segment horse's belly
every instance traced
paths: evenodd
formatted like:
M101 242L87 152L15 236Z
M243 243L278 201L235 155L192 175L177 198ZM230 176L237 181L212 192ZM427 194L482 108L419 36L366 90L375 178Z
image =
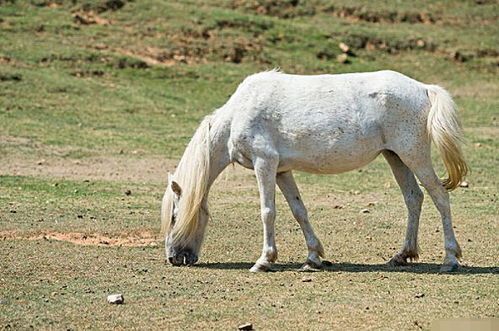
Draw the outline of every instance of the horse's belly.
M382 141L373 137L366 139L356 139L350 140L346 139L335 141L313 141L302 140L300 144L293 144L293 148L283 148L280 152L280 161L279 170L281 171L293 169L312 173L327 174L335 174L350 171L362 167L369 163L377 157L383 148Z
M283 160L279 167L279 171L292 170L297 170L311 173L322 174L336 174L350 171L366 165L376 158L381 151L377 151L361 158L347 158L343 157L339 158L335 157L323 158L303 159L305 158Z

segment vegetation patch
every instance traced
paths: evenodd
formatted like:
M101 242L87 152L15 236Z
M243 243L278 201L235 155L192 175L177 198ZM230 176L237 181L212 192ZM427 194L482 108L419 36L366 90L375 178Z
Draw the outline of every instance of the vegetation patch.
M261 15L267 15L285 19L303 16L311 16L315 15L316 11L312 6L307 6L306 2L298 0L234 0L232 3L232 8L254 13Z
M0 329L207 329L224 330L250 324L256 329L272 330L339 329L430 329L437 319L497 318L498 285L497 241L499 132L498 127L498 4L492 1L396 1L338 0L333 1L259 0L38 1L0 0L0 283ZM407 213L403 197L385 160L381 157L360 170L331 176L294 173L311 221L330 262L322 271L304 274L298 271L308 254L301 230L281 194L277 194L276 238L279 254L273 273L254 275L247 271L261 254L262 232L258 192L254 172L237 166L228 168L214 183L209 199L211 217L199 262L189 269L165 265L165 250L159 234L159 210L166 182L202 118L224 104L245 76L276 67L290 74L330 74L393 69L425 83L444 86L457 103L467 142L462 148L472 171L465 186L450 193L454 230L464 254L461 267L455 274L438 273L445 253L440 215L426 194L419 230L420 260L396 269L384 265L403 245ZM109 305L105 298L119 292L126 298L123 305ZM432 153L438 175L445 175L439 155Z
M432 24L440 20L429 12L413 11L381 10L370 9L362 6L339 6L331 5L324 8L322 12L341 18L347 19L351 21L363 21L373 23L406 23L417 24L415 23Z
M421 50L429 51L431 52L436 50L437 46L430 41L427 41L421 38L409 38L405 39L389 38L378 37L369 35L352 33L353 34L347 34L343 36L345 43L353 49L359 50L360 49L364 49L370 51L378 50L394 54L402 51Z
M99 14L108 11L115 11L120 9L124 7L126 3L131 1L123 0L97 0L95 1L84 1L79 5L78 5L77 9L87 12L95 12Z

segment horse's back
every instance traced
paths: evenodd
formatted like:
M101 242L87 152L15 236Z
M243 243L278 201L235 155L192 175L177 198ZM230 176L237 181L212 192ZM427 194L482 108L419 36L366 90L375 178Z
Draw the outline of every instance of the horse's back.
M323 112L327 110L331 113L337 114L364 111L401 111L420 110L427 101L425 85L400 73L388 70L374 72L318 75L298 75L286 74L276 71L270 71L251 75L243 81L233 97L239 106L234 109L235 112L251 112L255 115L259 114L266 115L284 112L288 114L306 112L310 115L317 111Z
M235 147L246 155L246 159L251 159L252 153L264 152L277 154L282 168L291 168L314 172L324 172L331 173L348 171L368 163L378 155L381 150L389 148L391 143L397 143L398 135L404 134L403 130L418 131L425 117L424 110L427 103L426 91L423 84L399 73L391 71L310 76L290 75L277 72L266 72L250 76L240 86L232 99L233 116L231 136ZM421 132L412 133L421 136Z

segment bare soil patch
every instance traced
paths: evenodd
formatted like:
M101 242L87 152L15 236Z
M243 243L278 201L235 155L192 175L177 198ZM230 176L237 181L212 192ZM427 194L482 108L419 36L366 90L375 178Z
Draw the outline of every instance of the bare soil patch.
M60 158L47 159L11 158L0 161L0 175L30 176L53 177L67 179L115 180L131 182L155 182L157 183L166 181L167 173L175 171L176 163L175 161L158 158L150 158L136 159L109 157L99 157L80 160Z
M141 232L134 236L110 236L99 233L88 234L73 232L66 233L62 232L50 232L33 235L28 235L13 231L0 231L0 239L12 239L35 240L50 240L70 242L74 244L81 245L106 246L142 247L143 246L157 246L158 237L149 232Z

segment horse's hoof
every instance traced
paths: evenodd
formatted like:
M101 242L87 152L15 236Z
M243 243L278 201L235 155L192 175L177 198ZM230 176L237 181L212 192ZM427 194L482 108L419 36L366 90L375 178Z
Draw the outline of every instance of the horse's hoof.
M271 270L270 266L263 265L259 264L255 264L251 269L250 267L250 272L256 273L263 272L269 272Z
M388 262L387 261L387 266L393 267L400 266L407 266L408 264L406 258L403 258L401 255L397 254Z
M445 263L440 269L440 272L445 273L454 272L458 271L459 267L459 264L457 263L455 263L453 264L446 265Z

